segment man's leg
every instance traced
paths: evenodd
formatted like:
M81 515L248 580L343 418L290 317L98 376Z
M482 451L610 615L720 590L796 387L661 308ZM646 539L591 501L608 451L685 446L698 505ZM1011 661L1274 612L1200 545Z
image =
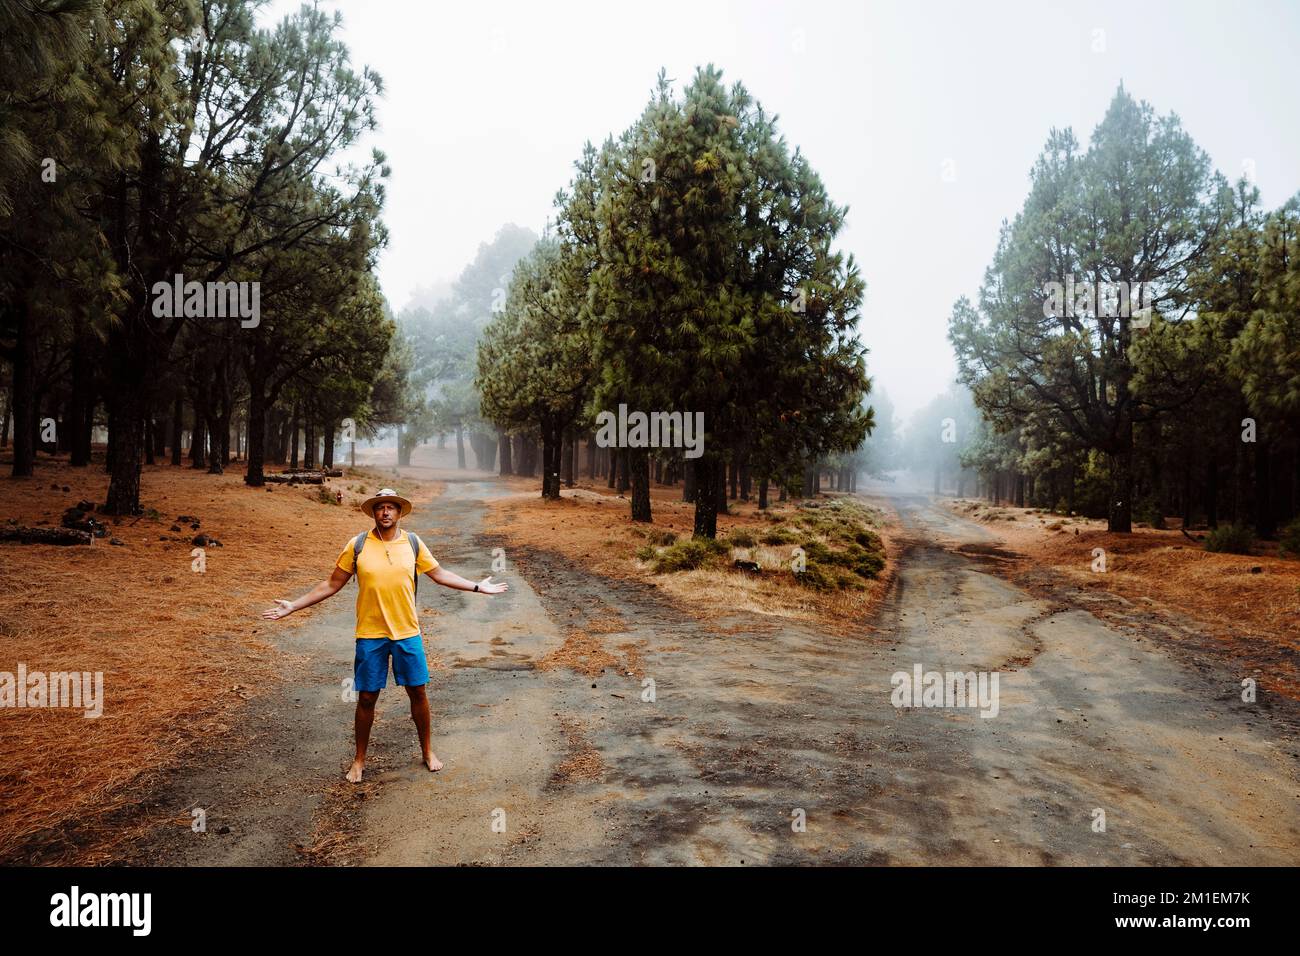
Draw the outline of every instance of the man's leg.
M354 761L346 775L349 781L355 783L361 781L369 739L374 718L376 702L379 696L380 691L359 691L355 710L354 727L356 747Z
M406 687L411 706L411 716L416 727L424 763L430 771L441 770L443 765L432 750L431 743L431 717L425 684Z

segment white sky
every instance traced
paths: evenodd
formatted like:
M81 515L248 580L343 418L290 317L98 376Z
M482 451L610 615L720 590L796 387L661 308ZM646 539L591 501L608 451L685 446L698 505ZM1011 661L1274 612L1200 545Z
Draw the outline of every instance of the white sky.
M380 282L394 309L402 309L414 289L453 279L504 222L541 230L584 142L620 132L640 115L661 65L681 86L702 63L714 62L781 117L780 128L821 174L834 201L851 206L840 246L856 255L868 287L861 329L873 378L891 394L902 420L949 384L955 371L945 328L954 299L975 292L995 247L999 223L1017 213L1028 190L1028 172L1052 126L1071 126L1085 145L1122 79L1132 95L1180 116L1186 129L1231 180L1251 161L1265 206L1275 208L1300 189L1300 106L1294 66L1300 46L1300 4L1283 2L886 2L562 2L321 0L322 9L340 9L355 65L370 64L385 80L380 130L369 144L385 150L393 169L385 214L391 241L380 259ZM262 19L267 24L300 5L295 0L273 0Z

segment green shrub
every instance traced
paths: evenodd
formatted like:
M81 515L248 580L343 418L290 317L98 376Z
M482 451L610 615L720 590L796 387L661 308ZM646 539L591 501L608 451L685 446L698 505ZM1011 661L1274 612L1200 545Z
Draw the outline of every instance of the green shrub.
M864 529L860 529L854 536L855 543L870 550L880 550L882 545L878 535L871 531Z
M730 546L716 539L700 538L692 538L672 545L659 552L655 560L655 573L668 573L698 569L707 565L718 564L721 558L730 554Z
M1205 544L1205 550L1209 552L1243 554L1251 554L1254 536L1252 531L1247 526L1236 524L1230 524L1213 529L1206 535Z
M323 504L338 505L339 503L334 492L329 487L322 484L316 490L316 495L314 500Z
M672 531L656 529L652 529L645 535L650 544L664 547L672 545L677 541L677 535Z
M829 591L837 589L837 577L825 566L808 560L804 571L795 575L796 581L802 586L819 591Z
M835 556L837 564L863 577L873 579L877 577L884 567L884 558L878 551L866 549L855 544Z
M775 546L793 543L796 539L794 535L789 532L789 530L783 527L777 527L762 535L760 539L764 545Z
M650 545L644 545L635 552L637 558L644 561L649 561L653 560L657 557L658 553L657 549Z
M1300 518L1297 518L1282 529L1279 541L1279 552L1284 555L1288 554L1300 557Z
M1146 523L1154 529L1163 530L1167 528L1162 510L1154 499L1148 498L1139 502L1133 511L1135 520Z
M861 578L851 573L839 570L836 574L836 581L837 587L841 590L865 590L865 585Z
M751 548L755 546L757 542L754 534L749 529L733 529L727 536L726 540L733 547Z

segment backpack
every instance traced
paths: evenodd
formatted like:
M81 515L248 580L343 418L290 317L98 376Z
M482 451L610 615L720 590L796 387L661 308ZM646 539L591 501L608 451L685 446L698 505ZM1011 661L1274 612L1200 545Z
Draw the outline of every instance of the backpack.
M354 569L353 576L358 578L358 588L359 586L359 557L364 547L365 542L369 534L369 529L355 537L353 545ZM406 532L413 552L416 570L414 576L414 583L415 595L418 596L418 581L419 577L418 566L418 556L421 542L417 535L411 532Z

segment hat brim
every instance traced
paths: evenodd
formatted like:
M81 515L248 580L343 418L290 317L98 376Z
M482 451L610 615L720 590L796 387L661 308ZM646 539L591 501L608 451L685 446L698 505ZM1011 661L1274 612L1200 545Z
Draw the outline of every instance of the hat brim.
M401 517L407 516L413 508L410 501L400 496L383 496L366 499L361 505L361 510L372 518L374 517L374 509L379 505L385 503L396 504L399 508Z

